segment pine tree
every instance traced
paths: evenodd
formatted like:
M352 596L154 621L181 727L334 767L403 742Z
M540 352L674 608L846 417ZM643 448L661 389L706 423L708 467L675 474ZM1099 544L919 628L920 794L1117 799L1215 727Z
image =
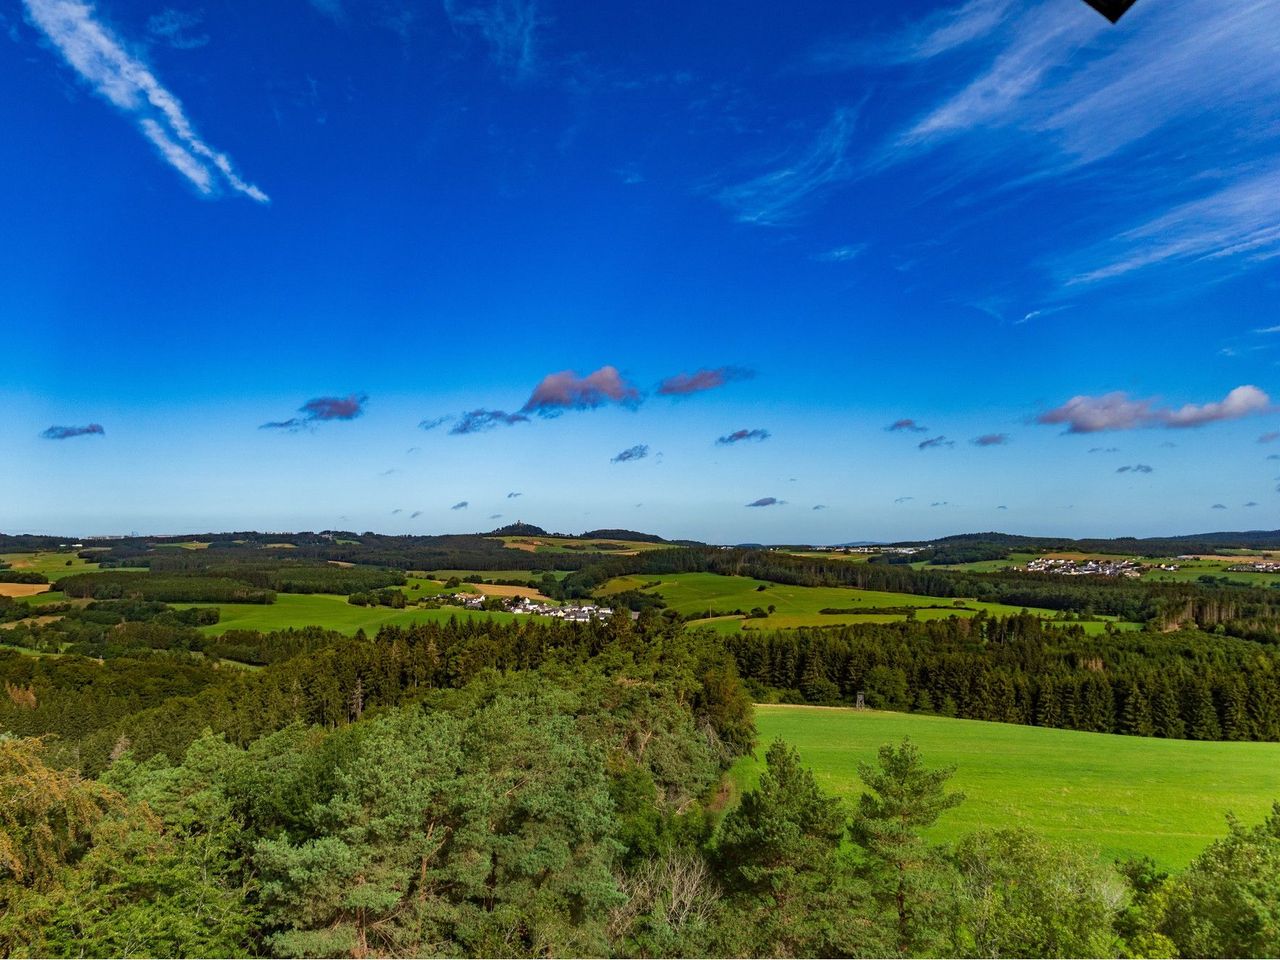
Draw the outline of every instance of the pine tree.
M857 810L849 826L851 838L864 850L866 873L878 898L891 915L899 953L921 953L936 933L934 916L940 896L940 866L921 834L945 812L963 802L965 795L943 789L956 768L926 770L916 746L906 737L899 746L885 745L878 752L878 765L859 763L858 774L869 790L860 796Z

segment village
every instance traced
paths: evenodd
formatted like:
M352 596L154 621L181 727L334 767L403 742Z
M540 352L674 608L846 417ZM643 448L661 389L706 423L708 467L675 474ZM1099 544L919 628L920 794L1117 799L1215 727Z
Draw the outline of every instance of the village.
M1082 560L1062 558L1042 557L1028 561L1023 569L1029 572L1038 572L1069 576L1102 576L1113 577L1120 576L1136 578L1141 576L1146 567L1135 560L1100 560L1091 558ZM1159 568L1165 570L1178 570L1177 564L1161 564Z
M569 622L586 622L612 617L614 609L590 603L571 603L558 606L526 596L495 597L483 594L458 592L447 598L457 605L470 609L492 609L493 600L502 603L502 609L509 613L545 616ZM633 619L638 615L632 612Z

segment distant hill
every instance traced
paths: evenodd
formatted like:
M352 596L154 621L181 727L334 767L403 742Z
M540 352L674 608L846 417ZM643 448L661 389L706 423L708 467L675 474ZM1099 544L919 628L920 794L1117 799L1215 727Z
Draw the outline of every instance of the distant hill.
M1005 547L1011 550L1031 551L1042 550L1133 554L1157 556L1212 552L1219 549L1280 549L1280 530L1256 531L1226 531L1146 538L1125 537L1111 538L1089 538L1041 537L992 532L958 534L925 541L901 541L896 546L960 546L978 543Z
M661 536L625 529L619 529L605 528L588 531L581 534L581 539L622 540L636 542L663 543L668 542Z
M521 522L517 522L503 526L492 531L479 535L487 537L518 536L536 536L547 537L554 536L538 526Z

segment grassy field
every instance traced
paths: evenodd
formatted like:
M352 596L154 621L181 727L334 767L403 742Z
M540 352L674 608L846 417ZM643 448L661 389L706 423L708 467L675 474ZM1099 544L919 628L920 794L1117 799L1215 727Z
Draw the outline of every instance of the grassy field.
M775 606L775 612L766 618L743 620L739 618L714 617L693 622L698 626L705 625L724 633L745 629L781 629L805 626L831 626L849 623L890 622L904 619L904 614L869 613L821 614L823 608L842 609L900 607L915 607L917 620L942 619L952 616L972 616L980 609L997 616L1017 615L1023 608L1009 605L849 588L792 586L747 578L707 573L693 573L646 577L642 575L622 577L608 581L599 592L605 594L631 589L641 589L658 579L659 585L645 590L660 595L669 607L684 615L692 615ZM1031 609L1032 613L1051 619L1058 611ZM1103 622L1084 623L1087 630L1102 631Z
M45 575L52 581L62 576L93 571L98 569L98 563L77 558L76 551L49 552L0 554L0 561L8 562L13 570L38 572Z
M965 804L943 816L931 837L944 841L979 828L1010 825L1029 828L1051 837L1096 849L1107 858L1148 855L1166 868L1184 866L1212 840L1225 832L1224 815L1230 811L1248 823L1259 822L1280 794L1280 743L1212 743L1127 737L908 714L801 706L759 705L756 710L761 756L768 744L779 737L794 745L824 788L853 800L863 789L855 771L858 760L873 760L879 746L910 735L930 767L957 765L952 786L967 793ZM758 781L760 760L741 760L731 773L739 791Z
M172 604L176 608L216 606L222 611L219 624L199 628L204 634L219 635L233 629L267 631L315 625L352 635L361 629L371 634L384 625L404 625L429 622L446 622L452 617L465 620L490 618L500 622L509 622L523 618L513 614L494 612L474 611L456 607L434 609L365 607L349 604L344 596L324 594L279 594L274 604Z
M604 538L592 538L588 539L535 536L504 536L491 539L499 540L508 548L541 554L552 553L598 554L605 556L630 555L646 551L669 548L670 544L641 541L616 540Z

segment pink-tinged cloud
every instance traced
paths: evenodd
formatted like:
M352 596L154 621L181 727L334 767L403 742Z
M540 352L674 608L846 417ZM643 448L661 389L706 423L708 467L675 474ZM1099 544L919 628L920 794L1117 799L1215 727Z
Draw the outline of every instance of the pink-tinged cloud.
M898 432L902 431L913 432L925 432L928 430L927 426L919 424L913 419L909 418L902 418L894 422L885 428L888 432Z
M1243 385L1230 391L1223 400L1202 404L1187 404L1179 408L1157 407L1155 399L1131 399L1126 393L1117 391L1094 397L1081 395L1074 397L1061 406L1040 415L1036 421L1046 425L1065 424L1069 433L1088 433L1149 427L1192 428L1215 422L1233 420L1270 411L1271 401L1267 394L1255 386Z
M1280 431L1270 431L1259 435L1258 442L1264 444L1275 442L1276 440L1280 440Z
M658 386L657 393L663 396L685 396L722 387L730 383L754 378L754 371L734 366L725 366L712 369L700 369L692 373L680 373L664 379Z
M53 440L64 440L81 436L94 435L105 435L105 430L100 424L91 423L84 426L51 426L41 433L41 438Z
M573 371L563 371L546 376L536 387L521 411L523 413L537 413L543 416L555 416L567 410L581 410L594 409L611 403L632 407L638 406L642 398L639 389L624 379L615 367L607 365L582 378Z
M1004 445L1008 443L1010 438L1007 434L1001 433L993 433L979 436L973 439L972 443L979 447L986 447Z
M301 416L282 421L275 421L262 424L260 429L282 429L292 431L302 430L316 423L339 420L348 421L361 416L368 396L364 394L353 394L346 397L319 397L308 401L299 408Z

